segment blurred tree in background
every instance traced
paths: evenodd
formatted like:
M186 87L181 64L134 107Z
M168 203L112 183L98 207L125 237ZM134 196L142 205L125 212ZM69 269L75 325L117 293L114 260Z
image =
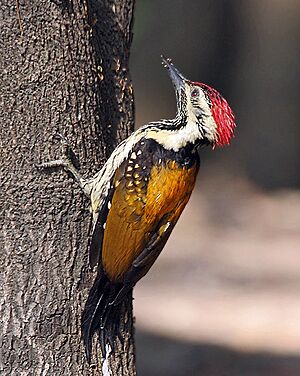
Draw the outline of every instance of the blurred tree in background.
M135 31L131 62L131 67L135 88L137 115L137 125L166 116L173 116L175 109L175 100L167 75L160 66L159 57L162 53L172 58L174 62L188 78L204 82L218 89L228 100L236 114L238 126L235 140L230 148L220 151L222 157L209 153L209 159L218 160L213 164L222 169L222 161L231 162L232 169L244 174L260 186L267 188L300 187L300 150L299 146L300 132L299 122L300 108L299 103L300 81L299 69L300 53L300 31L299 24L300 2L296 0L280 1L264 0L260 1L216 0L168 0L164 1L152 0L141 0L137 3Z
M174 376L192 375L219 376L295 376L300 374L300 290L300 229L300 171L299 124L300 53L299 0L138 0L136 6L134 36L130 63L135 92L137 126L175 114L175 100L172 86L165 71L160 65L160 53L169 56L187 78L207 83L221 92L233 108L237 118L236 137L230 146L221 150L201 150L202 165L196 190L158 261L136 288L135 313L137 317L137 354L139 375Z

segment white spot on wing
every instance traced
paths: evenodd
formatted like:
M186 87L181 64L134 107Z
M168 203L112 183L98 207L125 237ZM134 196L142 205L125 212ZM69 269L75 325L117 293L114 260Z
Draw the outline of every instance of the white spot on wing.
M104 165L100 171L98 171L88 182L92 185L91 195L92 209L94 213L101 208L108 193L114 175L117 169L122 163L129 155L133 148L145 135L148 131L148 126L145 126L136 131L129 137L118 145Z
M111 206L111 202L109 200L108 204L108 208L110 211Z
M166 231L170 226L171 224L171 222L168 221L165 226L164 231L165 233Z
M103 229L105 229L106 225L106 221L103 225Z
M137 155L141 155L142 153L141 149L140 151L139 149L137 152Z
M131 155L132 160L133 159L136 159L137 157L135 152L134 151Z

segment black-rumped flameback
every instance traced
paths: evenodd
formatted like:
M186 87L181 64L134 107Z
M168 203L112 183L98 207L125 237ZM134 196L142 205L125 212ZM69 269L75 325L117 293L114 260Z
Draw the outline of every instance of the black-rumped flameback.
M99 332L103 353L107 345L113 346L118 334L120 308L134 286L149 270L161 252L189 199L195 184L200 162L197 148L202 145L221 146L228 144L233 136L235 125L233 113L225 99L214 89L202 83L194 82L184 78L174 66L170 59L163 59L163 64L168 70L175 89L177 105L177 114L173 120L162 120L150 123L133 132L129 137L118 145L100 171L90 179L83 179L69 159L65 158L43 164L42 167L60 166L71 172L91 201L93 217L93 230L90 251L90 266L97 267L98 273L86 303L82 318L82 333L88 361L91 359L92 339L95 332Z

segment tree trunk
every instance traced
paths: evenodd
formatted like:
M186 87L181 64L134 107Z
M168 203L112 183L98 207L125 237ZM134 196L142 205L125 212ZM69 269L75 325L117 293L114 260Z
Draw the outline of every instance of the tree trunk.
M0 7L1 32L0 60L1 79L0 172L1 186L0 207L0 261L1 265L0 288L1 341L0 375L100 375L107 364L102 365L99 347L94 352L93 365L89 366L85 359L80 330L80 320L86 298L94 277L88 266L88 233L90 222L89 203L71 178L64 171L39 172L33 164L60 157L62 152L59 142L52 139L56 132L63 133L73 146L81 172L88 176L98 170L118 142L129 134L134 124L132 88L128 73L129 50L132 38L133 0L62 0L16 1L2 0ZM124 343L119 342L115 357L110 358L110 375L135 375L132 311L132 303L124 315L129 321L129 332L123 331Z

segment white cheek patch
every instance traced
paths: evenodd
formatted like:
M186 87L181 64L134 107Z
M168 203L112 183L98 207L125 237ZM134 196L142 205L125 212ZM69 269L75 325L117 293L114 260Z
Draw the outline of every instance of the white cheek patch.
M198 103L199 108L197 108L193 107L191 103L189 103L189 112L190 116L194 117L193 121L200 122L197 118L201 117L201 126L200 126L202 131L201 133L211 142L215 140L217 135L217 125L213 117L211 110L207 101L203 93L200 96Z
M212 115L210 114L209 116L204 118L204 121L203 121L201 126L205 133L205 137L210 141L212 142L216 140L217 132L217 126L214 119Z

